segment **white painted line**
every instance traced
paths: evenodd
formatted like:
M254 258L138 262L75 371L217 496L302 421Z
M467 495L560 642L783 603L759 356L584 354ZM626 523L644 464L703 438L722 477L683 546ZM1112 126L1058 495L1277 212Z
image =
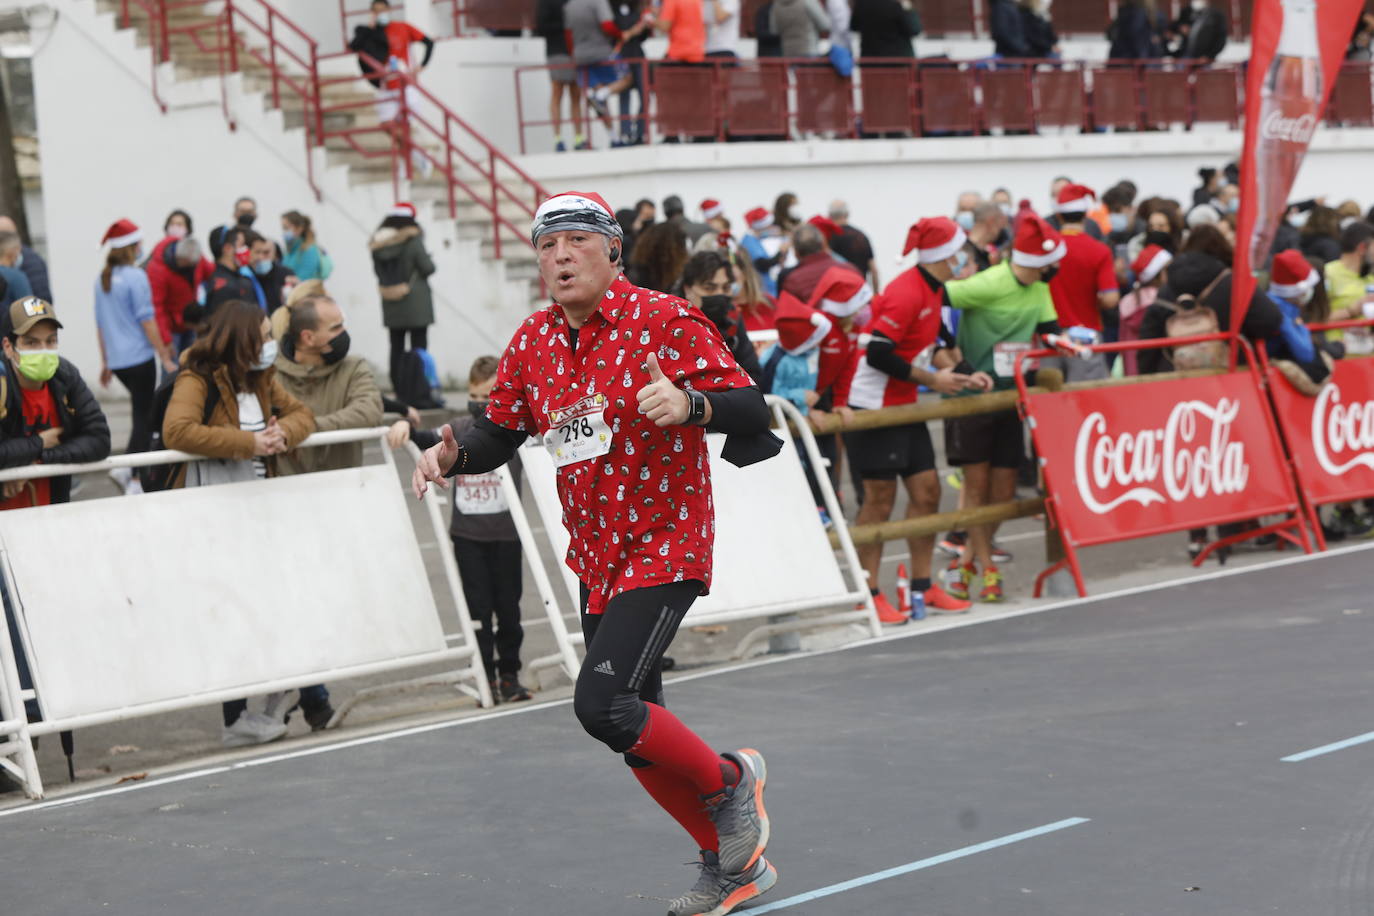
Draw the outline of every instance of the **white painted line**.
M939 632L1170 589L1353 553L1374 550L1374 541L1309 555L1305 554L1108 592L1082 599L1076 598L985 614L978 616L928 618L920 626L902 625L881 636L864 639L828 649L755 659L732 665L666 678L665 684L676 684L778 664L786 664L870 646L925 636ZM0 818L79 803L107 796L222 772L228 769L239 769L372 744L429 732L465 726L571 704L572 697L421 726L406 728L315 746L291 753L267 756L133 784L96 790L82 794L0 810Z
M1374 741L1374 732L1368 733L1281 758L1281 762L1299 762L1369 742Z
M773 912L921 870L1090 822L1087 818L1073 817L1039 827L980 843L815 890L746 910L750 914L762 914Z

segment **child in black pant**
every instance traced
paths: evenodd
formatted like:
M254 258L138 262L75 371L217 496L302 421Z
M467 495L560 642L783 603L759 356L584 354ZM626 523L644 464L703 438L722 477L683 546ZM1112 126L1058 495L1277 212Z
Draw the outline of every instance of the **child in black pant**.
M478 475L458 475L453 482L454 501L451 528L455 556L469 609L477 628L476 637L493 695L500 703L531 699L530 691L518 681L523 633L521 624L522 550L498 475L492 472ZM455 435L460 437L484 413L496 378L498 362L495 356L478 357L470 369L468 415L451 422ZM393 426L392 446L397 446L409 435L422 450L441 440L438 431L412 430L403 420ZM509 465L519 485L520 473L517 463Z

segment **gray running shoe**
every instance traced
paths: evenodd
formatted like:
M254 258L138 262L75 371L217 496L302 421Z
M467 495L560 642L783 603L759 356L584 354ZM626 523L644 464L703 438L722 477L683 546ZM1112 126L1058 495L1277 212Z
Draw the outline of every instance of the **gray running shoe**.
M706 799L709 814L717 830L721 870L727 874L747 873L763 853L769 841L770 826L763 802L766 774L764 758L758 751L747 748L721 755L738 767L741 774L738 784L725 790L719 796Z
M777 882L776 869L761 856L747 874L729 874L721 871L717 854L702 850L698 881L690 891L670 904L667 916L724 916L745 902L755 899L771 889Z

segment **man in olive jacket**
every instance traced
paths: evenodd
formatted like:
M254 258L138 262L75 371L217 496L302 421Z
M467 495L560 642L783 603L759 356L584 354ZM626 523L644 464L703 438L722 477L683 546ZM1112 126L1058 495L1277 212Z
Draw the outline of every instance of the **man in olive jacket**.
M315 414L317 432L381 426L383 418L381 395L370 367L362 357L349 355L350 340L341 308L328 296L307 296L291 308L288 325L275 366L283 387ZM285 475L362 466L362 442L295 450L278 457L278 472Z

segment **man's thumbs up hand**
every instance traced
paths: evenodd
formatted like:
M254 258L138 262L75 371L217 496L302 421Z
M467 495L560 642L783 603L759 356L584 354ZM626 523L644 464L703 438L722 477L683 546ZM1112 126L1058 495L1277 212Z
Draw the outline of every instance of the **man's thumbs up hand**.
M650 382L640 389L637 395L640 413L660 427L684 424L690 411L690 402L685 392L675 387L662 371L655 353L649 352L646 361Z

